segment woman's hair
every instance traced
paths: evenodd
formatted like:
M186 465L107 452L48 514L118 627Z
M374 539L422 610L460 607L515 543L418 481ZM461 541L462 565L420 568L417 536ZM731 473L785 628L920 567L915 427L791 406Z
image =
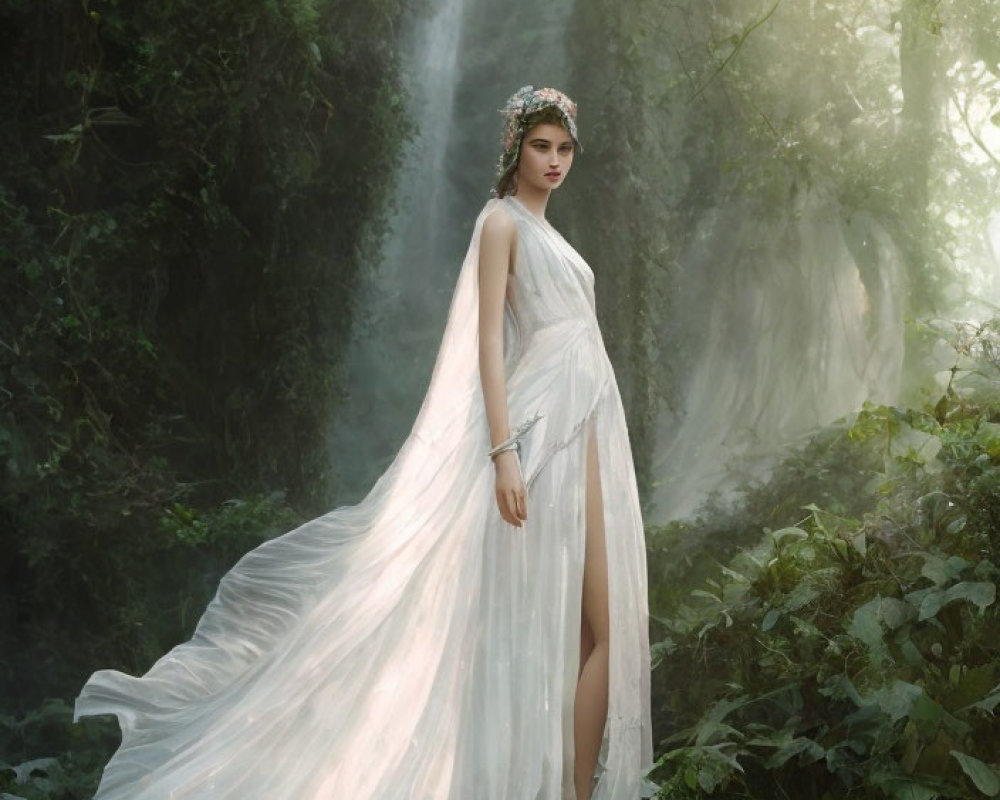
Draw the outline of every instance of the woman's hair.
M534 126L545 123L557 124L573 135L567 124L564 114L558 107L549 105L528 114L524 118L522 140L517 142L516 146L502 156L502 173L495 186L496 197L501 198L516 191L517 187L517 166L520 160L521 144L523 139Z

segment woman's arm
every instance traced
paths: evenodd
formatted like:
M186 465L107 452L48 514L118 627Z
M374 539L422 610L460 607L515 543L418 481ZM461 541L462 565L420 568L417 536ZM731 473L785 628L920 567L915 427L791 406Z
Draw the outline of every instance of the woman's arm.
M509 422L503 354L503 312L508 279L516 255L517 235L515 223L505 211L489 214L484 222L481 234L479 262L479 365L486 413L493 447L509 437ZM521 475L517 450L507 450L493 457L496 467L496 495L501 517L510 524L520 528L526 516L525 489Z

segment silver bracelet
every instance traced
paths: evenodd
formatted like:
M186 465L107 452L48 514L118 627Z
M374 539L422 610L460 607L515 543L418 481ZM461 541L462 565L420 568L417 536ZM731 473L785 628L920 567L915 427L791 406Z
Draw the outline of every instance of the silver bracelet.
M516 439L509 439L506 440L489 451L489 456L493 459L501 453L511 450L520 451L520 442Z
M520 439L543 415L536 412L535 416L516 427L509 437L491 449L488 454L491 459L502 452L513 449L520 451Z

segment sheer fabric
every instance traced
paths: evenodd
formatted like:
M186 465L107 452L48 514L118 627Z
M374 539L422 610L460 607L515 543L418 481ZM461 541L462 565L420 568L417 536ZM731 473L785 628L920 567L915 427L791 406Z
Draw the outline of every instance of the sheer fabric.
M109 670L94 672L76 701L76 715L117 714L123 734L121 746L105 769L97 800L572 800L573 796L573 706L580 654L581 599L584 556L586 435L595 435L600 465L609 574L610 654L609 714L597 774L594 800L631 800L642 795L643 774L652 762L645 550L636 484L621 399L594 314L593 272L556 230L511 197L489 200L478 217L460 274L428 391L411 432L393 462L360 504L338 508L250 552L225 576L190 641L175 647L140 678ZM520 530L504 523L495 504L490 440L478 371L478 257L481 226L490 213L510 213L518 229L518 260L505 308L505 365L511 424L530 422L519 458L528 493L528 519Z

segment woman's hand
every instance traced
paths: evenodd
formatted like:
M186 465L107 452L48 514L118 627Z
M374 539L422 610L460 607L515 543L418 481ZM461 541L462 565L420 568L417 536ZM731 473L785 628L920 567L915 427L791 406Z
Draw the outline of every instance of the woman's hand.
M494 459L496 471L495 492L500 513L503 519L511 525L522 528L522 520L527 519L526 502L526 491L523 481L518 460L519 456L517 450L506 450L496 455Z

